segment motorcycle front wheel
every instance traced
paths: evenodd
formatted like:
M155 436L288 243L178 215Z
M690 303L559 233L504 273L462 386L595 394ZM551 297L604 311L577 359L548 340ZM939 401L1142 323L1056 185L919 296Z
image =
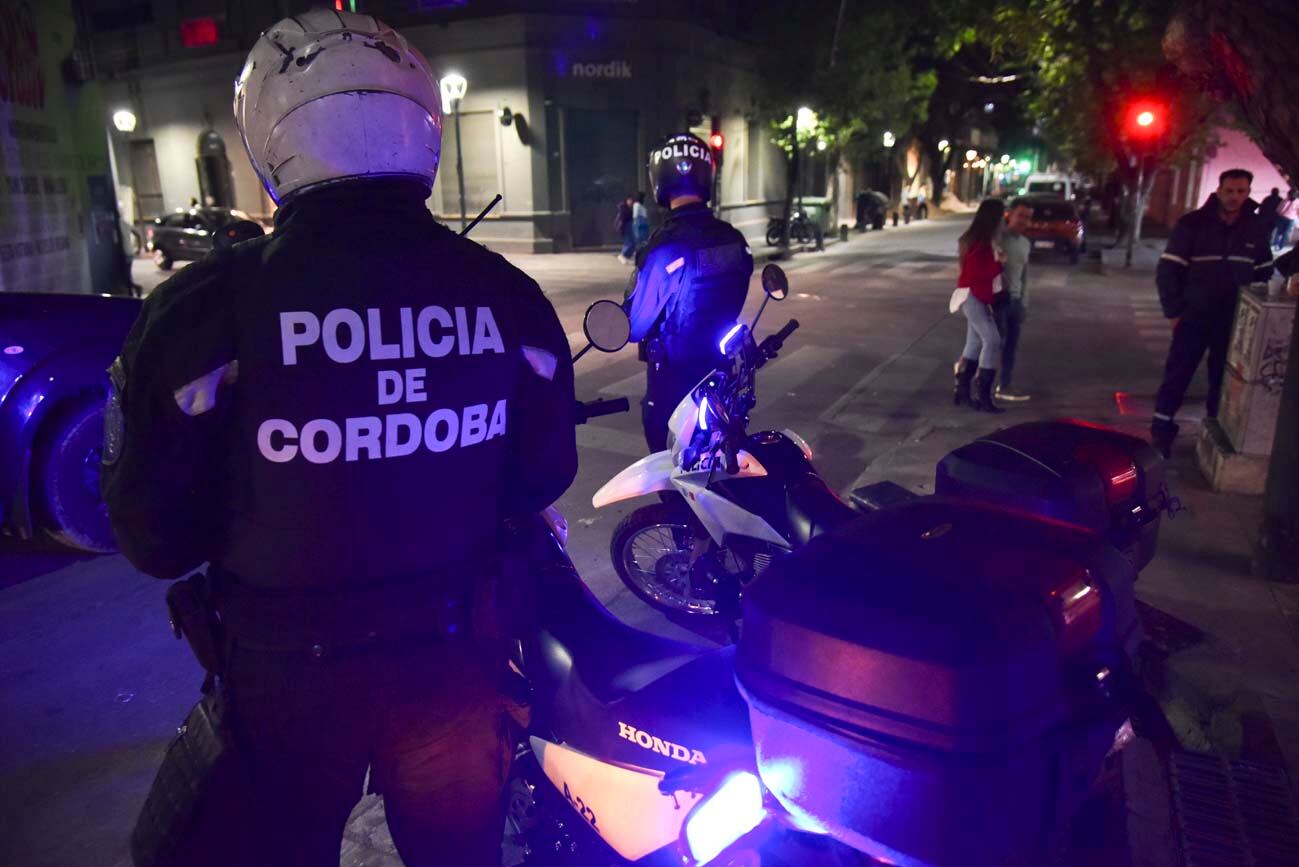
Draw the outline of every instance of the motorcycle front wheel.
M773 222L767 229L766 238L766 242L768 246L776 246L780 244L783 226L777 222Z
M666 613L685 613L711 616L719 613L718 585L715 569L736 573L744 568L733 552L716 546L707 537L706 531L684 502L650 504L636 510L623 519L615 530L611 542L611 557L618 575L626 587L648 604ZM699 559L708 558L707 563L697 563L694 553L697 539L706 540L706 550Z

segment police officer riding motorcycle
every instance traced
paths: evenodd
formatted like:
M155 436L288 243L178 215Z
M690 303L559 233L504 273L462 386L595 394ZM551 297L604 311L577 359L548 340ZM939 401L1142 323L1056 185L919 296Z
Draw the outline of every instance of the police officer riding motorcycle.
M437 224L425 206L438 168L442 127L439 87L428 63L401 35L367 15L318 10L282 20L258 39L236 84L234 111L248 156L278 208L272 235L234 244L183 270L152 293L113 368L102 485L120 548L143 573L175 580L210 562L206 575L179 583L170 597L174 623L200 652L210 690L168 752L132 841L136 864L337 864L343 828L365 785L382 795L393 840L406 865L495 865L500 860L501 794L512 752L506 701L498 692L512 616L508 564L496 553L502 518L544 509L568 487L576 472L572 369L563 328L537 284L506 261Z
M652 150L647 168L657 204L670 209L668 219L637 256L637 269L626 307L632 324L631 339L640 343L641 358L647 362L647 386L642 415L645 437L652 453L666 448L668 419L679 402L722 359L717 343L738 317L743 307L753 267L753 257L742 233L714 216L708 205L712 193L715 163L711 147L694 135L677 133Z

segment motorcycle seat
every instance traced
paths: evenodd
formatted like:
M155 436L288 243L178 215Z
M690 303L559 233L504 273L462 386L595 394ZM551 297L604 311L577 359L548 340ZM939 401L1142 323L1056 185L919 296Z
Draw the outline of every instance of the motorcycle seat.
M574 573L568 580L548 580L539 600L540 643L547 667L558 682L574 675L591 695L606 705L637 691L704 654L707 649L635 629L614 617Z
M819 535L845 522L859 513L835 494L820 477L813 473L809 473L788 486L786 497L786 517L795 545L802 545Z

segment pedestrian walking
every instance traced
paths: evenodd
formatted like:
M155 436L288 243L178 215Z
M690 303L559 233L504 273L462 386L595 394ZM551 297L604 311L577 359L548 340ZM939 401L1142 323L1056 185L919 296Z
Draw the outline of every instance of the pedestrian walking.
M306 11L272 26L255 42L235 88L235 121L250 160L278 206L273 235L236 244L184 269L151 294L112 369L101 475L104 498L120 549L141 572L177 581L166 596L174 619L208 672L207 693L169 748L132 837L133 863L177 867L337 865L347 819L367 788L382 795L388 830L404 865L500 866L504 791L513 754L511 705L504 693L508 642L519 637L525 615L520 570L499 546L504 519L535 514L561 496L576 474L573 375L564 329L538 284L494 253L436 223L428 209L441 149L441 100L433 66L400 35L370 16L330 9Z
M1273 236L1271 240L1271 245L1274 250L1281 250L1290 246L1290 238L1296 217L1299 217L1299 203L1296 190L1291 189L1286 197L1280 204L1277 211Z
M635 245L633 233L633 194L628 193L624 200L619 202L614 220L614 227L622 239L622 244L618 257L619 261L624 264L631 264L635 250Z
M1257 205L1249 198L1253 176L1245 169L1232 169L1221 173L1218 190L1198 209L1178 219L1157 268L1157 286L1164 315L1173 323L1173 333L1151 425L1152 443L1168 458L1179 428L1174 419L1203 356L1208 352L1208 391L1205 408L1209 418L1217 416L1233 319L1241 285L1268 280L1273 268L1272 254L1257 213Z
M1268 196L1259 203L1257 213L1260 223L1270 229L1274 228L1275 217L1283 200L1279 188L1274 187Z
M639 191L635 194L632 209L632 225L634 249L638 251L647 244L650 232L648 208L645 204L647 194L643 191Z
M995 305L996 320L1003 340L999 385L995 394L1000 399L1017 402L1029 400L1031 395L1013 387L1013 379L1021 333L1027 316L1029 293L1027 281L1031 242L1024 234L1032 218L1033 206L1027 199L1019 198L1012 201L1008 211L1006 224L997 243L1005 257L1002 278L1005 301Z
M1005 203L999 199L985 199L980 205L969 228L959 239L960 275L949 308L953 311L959 307L967 321L966 338L960 366L956 375L953 399L955 405L969 405L976 410L994 413L1004 412L993 400L994 381L1000 361L1002 342L993 311L998 279L1003 269L1001 253L995 244L1005 211Z

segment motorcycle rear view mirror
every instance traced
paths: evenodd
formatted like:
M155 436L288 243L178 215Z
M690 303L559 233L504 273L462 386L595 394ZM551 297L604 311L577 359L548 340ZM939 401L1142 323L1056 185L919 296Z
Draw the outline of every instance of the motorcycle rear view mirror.
M757 325L769 300L780 301L787 297L789 289L788 279L783 269L773 263L764 266L761 277L761 281L765 296L759 309L750 326L750 331L755 331Z
M615 302L607 299L594 302L587 310L584 319L584 332L589 344L574 357L575 362L593 347L603 352L610 353L617 352L626 346L630 338L630 321L622 306Z
M773 300L780 301L787 297L789 290L788 278L782 268L772 262L764 267L761 277L762 286L767 296Z

